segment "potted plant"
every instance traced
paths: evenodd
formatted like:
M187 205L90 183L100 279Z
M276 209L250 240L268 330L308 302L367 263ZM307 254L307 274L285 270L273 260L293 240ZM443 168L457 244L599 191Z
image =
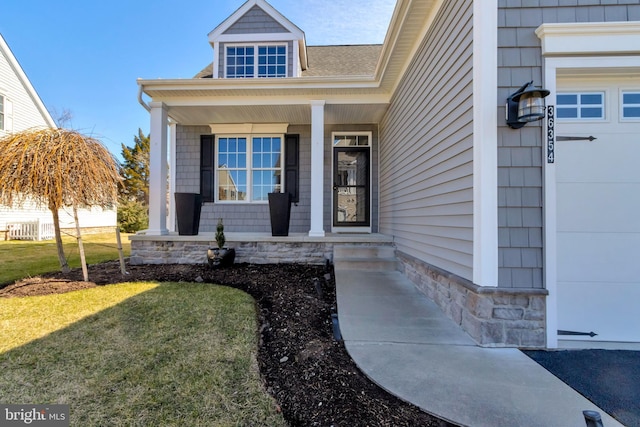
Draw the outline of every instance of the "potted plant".
M233 264L235 259L235 249L224 247L226 240L224 232L224 226L222 218L220 218L217 224L215 238L217 244L217 248L209 248L207 253L209 266L213 268L229 266Z

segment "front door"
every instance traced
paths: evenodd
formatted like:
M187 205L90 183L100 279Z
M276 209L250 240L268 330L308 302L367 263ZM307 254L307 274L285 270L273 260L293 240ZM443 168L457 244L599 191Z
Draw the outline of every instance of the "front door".
M333 232L370 232L371 228L370 218L371 214L370 151L368 135L339 135L334 137L333 160Z

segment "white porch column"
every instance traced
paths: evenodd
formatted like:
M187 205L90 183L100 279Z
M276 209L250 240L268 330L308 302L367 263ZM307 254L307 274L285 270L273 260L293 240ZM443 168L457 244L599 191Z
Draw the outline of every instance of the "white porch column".
M309 237L325 237L325 232L323 228L324 201L324 112L325 100L315 100L311 102L311 199L310 226Z
M176 208L174 195L176 191L176 144L177 138L176 133L177 125L174 121L169 124L169 137L170 141L169 146L170 156L169 154L170 162L169 171L170 175L169 190L169 200L168 227L167 227L170 232L176 231Z
M151 102L149 105L151 109L150 114L150 159L149 200L149 227L147 231L147 235L163 235L168 234L168 230L166 226L167 206L166 208L167 194L167 179L168 175L167 164L167 135L168 117L165 105L161 102Z

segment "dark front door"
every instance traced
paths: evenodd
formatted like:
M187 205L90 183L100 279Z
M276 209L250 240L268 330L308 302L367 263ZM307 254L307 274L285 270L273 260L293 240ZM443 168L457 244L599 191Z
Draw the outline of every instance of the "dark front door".
M370 151L369 147L334 147L333 181L333 227L370 227Z

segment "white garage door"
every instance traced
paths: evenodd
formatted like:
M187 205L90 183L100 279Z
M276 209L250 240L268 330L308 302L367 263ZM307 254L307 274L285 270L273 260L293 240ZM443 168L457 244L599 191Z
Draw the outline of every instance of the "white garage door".
M640 342L640 76L560 76L557 81L556 120L557 223L558 317L559 340L621 342ZM592 141L583 139L591 136L598 138Z

